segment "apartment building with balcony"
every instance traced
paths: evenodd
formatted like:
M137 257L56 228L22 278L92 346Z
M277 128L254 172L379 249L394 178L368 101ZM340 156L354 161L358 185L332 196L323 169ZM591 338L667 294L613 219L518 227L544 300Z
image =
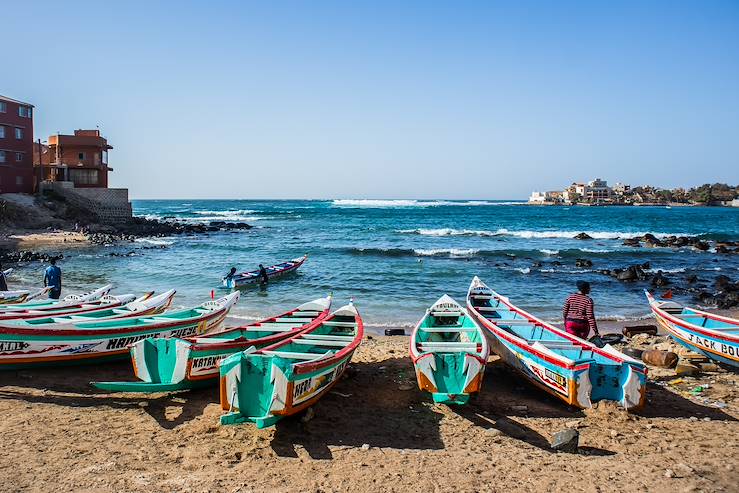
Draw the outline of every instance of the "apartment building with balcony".
M33 162L33 105L0 95L0 193L33 193L35 185Z
M51 182L63 181L73 183L76 188L108 188L108 173L114 170L108 164L108 151L113 148L108 143L106 138L102 137L99 130L87 130L79 129L74 131L73 135L60 134L49 136L47 145L37 144L34 150L35 157L34 162L40 170L39 176L42 181Z

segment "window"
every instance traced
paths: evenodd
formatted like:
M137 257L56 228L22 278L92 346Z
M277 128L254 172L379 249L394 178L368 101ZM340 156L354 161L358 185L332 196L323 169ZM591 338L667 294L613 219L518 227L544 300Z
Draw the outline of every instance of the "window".
M32 111L30 107L24 106L19 106L18 112L20 117L24 117L31 118L32 114Z
M15 158L16 162L22 162L24 157L24 154L21 152L16 152L15 154Z
M7 103L5 102L1 102L0 100L0 112L5 113L7 112Z
M102 163L105 165L107 165L108 161L108 152L107 150L103 150L102 153Z
M5 128L4 126L0 125L0 138L5 138Z
M22 128L17 128L16 126L15 131L15 138L19 140L21 140L23 139L23 135L24 133Z
M0 163L4 163L6 160L6 152L1 150L0 151Z
M69 176L70 180L76 185L98 185L98 170L92 169L79 169L69 168Z
M84 152L80 152L79 154L78 152L78 158L80 161L85 159L85 154Z
M23 185L23 177L21 176L16 176L16 185L19 186Z

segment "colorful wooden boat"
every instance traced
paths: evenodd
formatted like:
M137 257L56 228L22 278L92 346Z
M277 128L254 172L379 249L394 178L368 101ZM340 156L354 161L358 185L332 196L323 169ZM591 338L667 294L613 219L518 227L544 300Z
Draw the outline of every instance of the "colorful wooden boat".
M467 404L471 395L480 391L489 353L489 345L481 328L462 306L445 294L429 308L414 329L410 338L410 356L414 365L419 388L432 394L434 402L448 404Z
M258 284L260 280L259 274L259 270L254 270L237 274L231 278L223 278L223 286L230 289L245 287L251 285ZM296 271L307 259L307 255L285 262L267 267L266 268L268 279L277 278Z
M110 307L102 305L81 313L56 315L52 313L47 313L41 316L25 319L14 319L0 321L0 328L20 329L18 328L47 329L53 328L60 329L67 328L82 322L93 322L161 313L169 307L175 294L175 290L171 290L157 296L151 296L151 292L143 296L118 307Z
M487 330L492 349L509 365L538 387L575 407L588 408L594 403L601 400L617 401L624 409L637 409L644 405L647 369L643 363L619 352L610 345L600 348L539 319L512 304L507 297L501 296L475 277L469 288L467 302L469 313Z
M254 422L258 428L271 426L284 417L295 414L313 405L338 382L363 336L363 321L352 303L335 311L325 319L283 341L259 350L253 347L222 360L220 364L220 397L222 408L230 412L221 417L221 424Z
M677 342L690 350L703 355L719 363L733 367L739 367L739 320L713 314L696 309L685 307L679 303L667 300L656 300L652 294L645 291L651 309L661 327Z
M70 321L66 326L53 328L25 327L0 327L0 369L13 369L35 367L45 365L96 363L109 360L129 357L129 345L149 337L184 337L217 329L222 323L228 312L238 299L240 293L236 292L217 300L207 302L195 308L168 312L161 315L148 315L117 319L107 319L95 321Z
M217 384L219 375L218 362L228 356L252 347L259 349L289 337L323 319L328 315L331 303L331 296L305 303L281 315L263 320L259 322L199 336L163 339L159 338L148 338L137 342L131 346L131 356L135 374L140 380L131 382L92 382L95 387L105 390L119 392L160 392L180 390Z
M5 305L12 305L36 299L48 293L52 289L49 287L45 287L34 292L27 290L0 291L0 304Z
M76 302L54 306L53 305L45 309L33 309L11 310L0 312L0 322L8 320L27 320L37 318L57 317L71 315L79 315L97 310L116 308L121 307L136 300L136 296L131 294L126 294L122 295L107 295L96 301L85 303ZM138 299L143 300L148 299L153 296L154 292L150 292Z
M109 284L87 293L75 294L69 295L60 300L48 299L31 301L26 303L21 303L5 305L0 305L0 315L12 311L33 310L51 310L66 306L73 306L82 303L91 303L99 301L103 297L109 294L113 284Z

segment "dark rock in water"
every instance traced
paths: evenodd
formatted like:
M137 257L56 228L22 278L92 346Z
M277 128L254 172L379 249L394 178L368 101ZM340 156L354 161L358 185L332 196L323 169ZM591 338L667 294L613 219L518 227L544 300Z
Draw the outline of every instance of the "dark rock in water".
M652 286L665 286L671 283L671 282L668 278L664 276L663 272L661 270L657 272L657 274L652 278L651 282Z
M705 251L709 250L710 246L707 242L703 241L699 241L695 243L694 242L693 247L701 251Z
M716 301L713 293L706 291L702 291L697 294L696 298L701 304L706 305L715 305Z
M648 233L642 237L642 241L649 247L664 247L669 245L666 242L662 241L652 234Z
M693 284L697 282L698 281L698 277L696 275L692 275L688 277L686 281L691 284Z
M574 239L583 240L589 240L593 239L591 236L583 232L580 233L574 236Z
M561 266L562 264L562 262L555 260L556 261L552 261L551 264L553 266Z
M730 251L726 246L722 245L718 245L714 248L716 248L716 253L721 254L725 254L730 253Z
M53 258L58 260L64 258L64 254L54 254L35 252L28 250L22 250L18 251L0 251L0 260L4 262L34 262L32 261L48 262Z
M638 238L628 238L623 240L623 245L633 247L639 247L641 246L640 239Z
M724 275L718 275L715 279L715 288L720 291L724 291L728 289L731 285L731 280L728 276Z
M542 267L542 262L536 261L537 262L533 262L531 266L534 267L538 268Z
M647 270L651 269L651 265L650 262L647 261L640 265L641 268L645 270Z
M571 427L554 434L550 445L553 450L571 453L577 453L579 442L579 432Z
M722 293L716 296L716 304L719 309L726 309L733 308L739 305L739 292L733 291L734 292Z
M591 260L587 259L576 259L575 263L576 267L584 268L588 268L593 266L593 262Z
M649 262L641 265L632 265L625 269L614 269L612 273L618 280L625 281L630 281L643 280L647 279L647 275L644 271L645 268L649 268Z
M403 329L399 329L395 328L397 329L385 329L384 333L385 333L386 336L404 336L405 334L405 330Z

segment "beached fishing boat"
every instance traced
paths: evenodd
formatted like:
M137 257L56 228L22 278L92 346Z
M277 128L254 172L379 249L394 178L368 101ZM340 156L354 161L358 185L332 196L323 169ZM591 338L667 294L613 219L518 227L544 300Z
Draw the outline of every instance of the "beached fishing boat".
M37 300L21 303L5 305L0 304L0 314L14 311L33 310L54 310L62 307L78 305L84 303L89 303L98 302L112 290L112 284L109 284L87 293L75 294L69 295L60 300L49 299L41 300Z
M307 259L307 255L285 262L267 267L266 268L268 279L277 278L296 271ZM223 286L230 289L244 287L259 283L259 270L245 272L237 274L230 278L223 278Z
M225 357L252 347L259 349L287 338L322 320L328 315L331 303L331 296L305 303L290 311L255 323L199 336L163 339L159 338L148 338L137 342L131 346L131 356L135 375L141 381L123 382L92 382L95 387L105 390L119 392L159 392L180 390L217 384L219 375L218 363Z
M28 290L0 291L0 304L9 305L26 302L37 298L49 292L52 288L46 287L33 292Z
M222 408L230 412L220 417L222 424L253 422L259 428L271 426L284 417L295 414L313 405L338 382L363 336L363 322L353 303L340 308L318 323L285 340L258 350L251 348L222 360L220 364L220 397Z
M68 328L82 322L93 322L161 313L169 307L175 294L175 290L171 290L157 296L151 296L150 292L143 296L118 307L111 307L102 305L81 313L56 315L52 313L46 313L40 316L24 319L14 319L0 321L0 328L18 329L22 328L41 329L61 329Z
M70 315L79 315L96 311L121 307L136 300L136 296L132 294L125 294L123 295L107 295L95 301L86 303L75 302L62 304L48 307L44 309L34 309L8 310L0 313L0 323L9 320L28 320L38 318L58 317ZM148 299L153 296L154 292L150 292L138 299L142 301Z
M168 312L161 315L149 315L117 319L107 319L95 321L72 321L60 328L18 327L0 327L0 370L26 368L47 365L96 363L116 359L126 358L130 355L129 346L137 341L150 337L184 337L217 329L239 297L239 293L233 293L214 301L209 301L195 308ZM165 293L150 300L169 294Z
M651 309L661 327L678 343L692 351L703 355L719 363L739 368L739 320L713 314L696 309L686 307L676 302L668 300L658 300L649 292L645 291Z
M647 369L643 363L619 352L610 345L600 348L539 319L512 304L508 298L501 296L475 276L468 291L467 304L470 314L487 330L492 349L509 365L538 387L571 405L581 408L589 408L596 402L602 400L616 401L626 409L636 409L644 405Z
M432 394L434 402L448 404L467 404L471 395L480 391L489 352L488 342L481 328L475 320L469 316L466 310L448 295L444 295L430 307L414 329L410 338L410 356L414 365L419 388Z

